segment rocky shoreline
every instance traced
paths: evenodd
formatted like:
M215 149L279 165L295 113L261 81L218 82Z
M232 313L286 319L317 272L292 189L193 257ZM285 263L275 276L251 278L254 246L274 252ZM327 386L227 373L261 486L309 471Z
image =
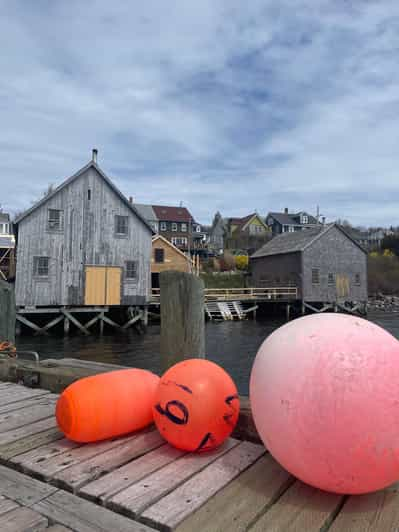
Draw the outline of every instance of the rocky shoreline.
M393 313L398 312L399 314L399 296L387 295L380 294L376 296L369 297L367 305L367 312L389 312Z

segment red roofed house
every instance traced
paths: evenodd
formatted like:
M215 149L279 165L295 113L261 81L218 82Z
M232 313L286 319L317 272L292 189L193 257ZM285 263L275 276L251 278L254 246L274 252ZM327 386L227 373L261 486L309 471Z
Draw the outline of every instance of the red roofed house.
M151 205L152 206L136 204L137 210L145 216L149 206L156 217L157 231L160 235L168 240L182 251L190 253L199 249L202 247L203 234L201 231L201 226L196 222L187 208L182 206L177 207L173 206Z

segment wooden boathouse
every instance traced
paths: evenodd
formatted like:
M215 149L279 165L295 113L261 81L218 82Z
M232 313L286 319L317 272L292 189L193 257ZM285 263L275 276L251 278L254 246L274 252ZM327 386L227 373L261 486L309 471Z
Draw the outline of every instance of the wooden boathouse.
M35 314L48 314L53 318L45 330L63 320L67 332L70 321L84 332L97 321L117 325L106 315L110 309L116 307L135 309L147 305L150 291L150 262L153 231L151 227L106 175L97 164L97 150L93 150L92 160L53 191L17 218L17 244L16 299L18 320L39 332L32 320ZM91 312L95 315L85 327L76 314ZM126 323L133 319L130 313Z
M298 288L297 297L302 303L302 312L306 308L318 312L332 309L352 312L364 310L368 299L367 278L367 252L343 228L336 224L327 224L292 232L284 233L274 238L251 256L250 262L252 286L265 287L294 286Z

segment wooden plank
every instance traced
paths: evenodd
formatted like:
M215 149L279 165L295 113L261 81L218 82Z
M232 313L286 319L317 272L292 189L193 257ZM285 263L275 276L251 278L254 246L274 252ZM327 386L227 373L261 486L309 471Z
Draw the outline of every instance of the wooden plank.
M44 404L35 405L26 408L0 414L0 434L35 422L45 418L54 417L55 411L55 405L54 401L49 404L42 405Z
M13 470L3 466L0 466L0 495L3 495L22 505L29 506L43 499L56 492L57 488L46 484Z
M284 494L255 524L250 532L263 532L266 530L276 532L295 532L301 530L305 530L308 532L317 532L330 523L340 509L343 499L342 495L334 494L325 492L304 484L297 480Z
M365 495L350 496L330 528L328 532L370 532L379 531L383 532L388 531L393 532L398 530L399 524L399 492L388 489Z
M121 465L125 464L131 460L148 452L162 445L165 442L157 430L140 434L135 439L127 441L118 446L75 465L59 472L52 477L59 482L61 486L65 486L71 489L76 490L84 484L99 477Z
M151 529L145 525L137 523L126 517L116 514L89 501L85 500L67 492L59 490L58 492L32 506L34 510L46 516L51 520L77 531L82 532L149 532Z
M106 275L106 305L120 305L121 293L121 268L117 267L108 267Z
M34 511L29 508L23 507L25 508L18 508L0 517L0 530L3 532L40 532L48 528L48 519L45 517Z
M56 474L65 469L76 465L112 449L114 449L127 442L132 444L137 437L137 433L126 437L73 447L73 442L70 441L72 448L66 451L49 458L42 460L46 455L44 454L31 460L28 458L18 462L23 466L24 470L38 474L47 480L51 480ZM52 444L43 452L47 453L52 448ZM67 440L60 440L67 445Z
M88 498L94 500L106 501L112 496L164 466L174 461L184 455L184 452L174 448L167 444L165 444L160 447L135 460L96 480L87 484L80 489L79 493Z
M63 438L63 434L55 427L50 429L34 434L8 444L0 445L0 461L7 461L16 456L27 452L38 447L46 445L62 438Z
M59 396L57 394L53 394L49 393L50 394L41 395L33 397L16 402L12 403L8 403L4 405L2 403L0 406L0 414L4 414L6 412L10 412L18 410L36 405L49 405L53 404L57 401Z
M11 462L24 471L31 472L40 472L41 464L46 463L51 459L57 456L67 453L73 449L78 448L81 444L72 441L65 438L63 438L50 442L46 445L35 448L17 456L11 459Z
M3 406L9 403L13 403L17 402L31 398L45 395L51 393L47 390L26 388L26 387L20 385L16 385L10 389L0 390L0 404Z
M106 274L106 267L95 267L87 266L85 269L85 305L103 305L106 303L105 296Z
M28 327L32 329L36 332L40 333L42 330L42 329L31 321L26 318L20 314L17 314L16 317L17 320L24 324Z
M248 442L243 442L222 456L196 475L169 494L145 510L141 517L145 522L162 524L162 526L172 529L200 507L265 453L265 447Z
M43 327L41 328L40 333L38 332L35 334L43 334L49 330L51 328L63 320L64 320L64 316L62 315L60 316L58 316L52 320Z
M89 335L90 334L89 332L70 312L63 308L61 311L73 324L81 330L81 332L85 334L85 335Z
M70 528L66 528L66 527L62 525L57 524L55 525L51 526L45 530L47 531L45 532L73 532Z
M46 430L52 428L56 426L56 422L55 417L50 417L28 425L14 429L4 433L0 433L0 445L4 445L18 440L23 438Z
M291 475L282 468L269 454L262 457L253 465L212 498L199 510L190 515L181 525L177 527L176 532L191 532L196 529L202 532L215 532L223 530L234 532L244 530L267 508L274 503L293 481Z
M112 320L108 317L104 315L103 314L101 318L102 320L102 321L110 325L115 328L121 329L121 326L114 321Z
M134 516L142 512L149 506L167 494L193 475L201 470L234 447L240 443L230 438L226 443L216 450L200 454L191 453L186 455L144 478L116 495L109 500L108 506L112 508Z
M19 507L20 507L16 502L12 500L1 495L0 496L0 516L3 514L8 512Z

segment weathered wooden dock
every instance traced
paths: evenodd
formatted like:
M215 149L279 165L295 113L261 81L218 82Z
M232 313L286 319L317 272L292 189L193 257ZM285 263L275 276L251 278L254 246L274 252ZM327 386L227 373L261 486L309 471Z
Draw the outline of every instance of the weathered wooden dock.
M14 383L0 383L0 531L50 530L56 532L71 530L79 532L173 530L180 532L199 531L329 531L333 532L394 531L399 530L399 495L396 485L375 494L353 497L330 494L314 489L294 479L278 465L261 445L232 439L211 453L187 454L170 447L153 428L120 438L93 444L82 445L66 440L55 426L54 409L58 395L43 389L30 389Z

